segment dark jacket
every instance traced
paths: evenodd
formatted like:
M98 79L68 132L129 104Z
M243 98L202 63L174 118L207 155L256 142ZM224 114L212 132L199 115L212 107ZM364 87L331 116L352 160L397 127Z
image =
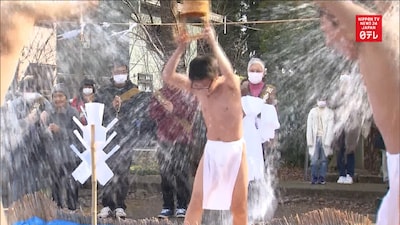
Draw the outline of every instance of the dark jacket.
M105 105L104 114L104 122L109 122L114 119L117 115L117 113L112 104L113 100L116 96L120 96L127 91L128 91L133 88L137 88L137 85L133 84L132 82L128 80L125 86L121 88L115 87L112 83L109 85L102 88L97 91L98 95L97 96L97 101L104 104ZM130 114L130 104L134 98L135 97L133 97L128 100L122 103L121 107L118 113L118 119L126 119Z
M352 109L351 107L349 111L348 93L337 91L332 97L330 104L331 108L335 113L335 119L334 139L332 142L332 146L333 150L340 151L344 145L346 155L347 154L353 153L357 150L361 132L362 125L362 112L358 109ZM348 116L343 116L342 113L348 113Z
M78 156L70 149L70 145L73 144L76 146L80 146L79 141L73 133L73 131L78 128L72 118L74 117L79 118L79 114L76 109L72 107L68 103L68 106L62 112L58 112L53 109L48 112L48 117L46 123L43 130L46 139L45 144L47 154L51 157L51 162L55 163L56 167L63 164L77 164L80 160ZM60 127L60 131L56 133L54 132L50 132L47 128L52 122Z
M118 117L118 122L114 125L111 132L116 131L117 135L109 145L105 149L106 152L117 144L121 146L121 149L116 153L114 158L121 154L132 154L133 148L138 148L147 147L155 138L155 123L151 121L148 115L147 108L151 97L151 93L144 92L140 92L128 99L122 102L119 112L117 113L112 104L113 99L116 95L120 96L133 88L137 88L137 86L128 80L126 84L123 88L117 88L112 84L97 90L97 97L96 101L105 104L103 124L105 126L115 118ZM124 157L129 157L128 155Z

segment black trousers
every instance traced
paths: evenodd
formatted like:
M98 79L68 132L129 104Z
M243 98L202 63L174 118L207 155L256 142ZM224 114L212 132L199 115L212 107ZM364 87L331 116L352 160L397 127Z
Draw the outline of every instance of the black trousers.
M72 177L71 173L76 167L76 163L68 163L57 169L55 169L56 173L54 174L55 178L53 179L53 183L51 187L53 200L56 202L58 207L63 207L63 203L64 201L68 209L72 210L76 210L79 202L78 197L79 188L80 184ZM66 195L64 197L64 189Z
M174 197L176 194L177 205L176 203L177 208L182 208L187 209L188 204L190 199L190 181L189 177L190 171L190 155L188 151L190 151L189 146L185 144L174 143L162 141L163 142L159 142L159 148L157 152L157 157L159 164L160 168L161 182L161 186L163 198L163 208L174 210L175 208L175 202Z
M110 161L107 161L107 165L113 170L114 175L104 186L100 188L100 193L102 205L105 207L110 207L111 210L115 210L117 208L122 208L125 210L127 207L125 203L129 190L130 184L129 180L130 168L132 161L130 154L126 155L122 155L118 152L115 153L115 157L111 157ZM123 151L119 150L121 154Z

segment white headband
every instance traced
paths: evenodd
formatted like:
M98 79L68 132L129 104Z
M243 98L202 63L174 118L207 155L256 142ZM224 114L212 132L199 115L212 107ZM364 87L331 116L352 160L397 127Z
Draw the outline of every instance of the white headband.
M265 69L265 65L263 61L261 59L257 58L251 58L248 64L247 71L249 71L251 65L255 64L256 63L260 64L262 66L263 72Z

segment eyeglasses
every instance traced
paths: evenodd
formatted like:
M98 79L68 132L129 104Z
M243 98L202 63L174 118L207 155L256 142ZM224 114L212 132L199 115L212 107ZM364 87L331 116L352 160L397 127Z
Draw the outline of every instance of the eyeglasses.
M197 89L199 90L204 89L208 89L210 88L213 81L214 80L210 80L209 84L207 85L209 86L204 86L203 84L205 83L201 81L192 81L191 84L191 88L193 89Z
M339 25L339 24L336 17L325 10L320 9L319 12L319 17L322 18L323 16L327 16L325 17L331 22L334 27L338 27Z

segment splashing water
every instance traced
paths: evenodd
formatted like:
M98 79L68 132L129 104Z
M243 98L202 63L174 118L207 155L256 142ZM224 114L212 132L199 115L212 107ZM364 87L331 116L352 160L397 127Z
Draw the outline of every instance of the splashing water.
M267 82L276 85L279 103L278 113L281 126L279 133L279 140L278 151L268 156L266 163L266 173L265 186L268 191L260 196L261 202L268 203L256 210L249 212L250 215L257 215L260 211L266 215L265 221L269 221L276 209L276 187L277 179L275 173L279 166L273 163L275 159L280 159L279 151L286 157L291 154L296 158L301 158L302 151L306 152L305 140L306 118L309 111L316 104L316 100L321 96L327 97L329 107L335 109L335 139L339 135L341 130L348 130L358 127L361 136L366 138L369 133L372 121L372 112L357 63L349 61L333 50L325 46L324 37L319 27L319 21L301 23L299 24L289 24L276 29L280 31L274 38L259 44L264 46L280 45L284 42L284 48L273 48L260 58L265 59L268 69ZM278 4L271 9L267 19L275 20L289 12L301 18L309 18L317 14L313 5L309 3L289 4ZM384 16L383 25L398 28L399 16L399 2L390 2L389 10ZM347 74L352 78L346 82L341 82L339 78L343 74ZM394 46L398 45L398 40L392 40ZM398 54L393 58L398 61Z
M267 59L267 64L279 66L272 69L268 76L269 82L277 85L278 97L280 101L278 113L282 125L280 131L280 141L281 149L286 156L287 151L298 152L293 146L299 146L299 148L306 149L304 138L307 112L314 106L319 96L325 96L328 100L328 106L337 110L337 121L335 130L338 131L346 126L355 126L351 123L361 124L363 128L363 135L367 136L370 126L372 113L367 98L365 88L358 70L357 64L349 61L339 55L333 50L325 46L323 35L319 28L318 21L301 24L290 24L284 27L275 39L276 43L262 43L266 45L282 44L281 39L285 39L285 49L273 49L262 57ZM315 8L310 4L305 3L295 7L287 7L280 5L271 10L275 12L286 12L290 11L304 18L316 15ZM348 74L352 77L351 82L347 89L338 81L341 74ZM346 119L352 114L359 115L356 120L351 122ZM278 19L279 13L269 15L273 19Z

